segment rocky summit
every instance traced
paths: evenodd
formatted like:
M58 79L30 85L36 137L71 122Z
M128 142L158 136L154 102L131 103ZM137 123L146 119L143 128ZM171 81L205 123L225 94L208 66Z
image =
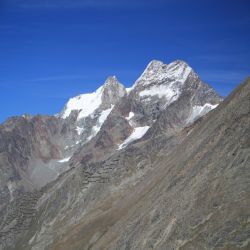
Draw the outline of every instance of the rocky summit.
M191 67L186 62L178 60L168 64L153 59L148 65L141 75L130 88L125 88L115 76L108 77L102 86L92 93L87 93L71 98L65 105L61 112L53 116L34 116L26 115L10 118L0 125L0 250L37 250L130 249L199 250L203 249L242 250L250 248L250 78L246 79L235 91L224 100L208 84L204 83Z

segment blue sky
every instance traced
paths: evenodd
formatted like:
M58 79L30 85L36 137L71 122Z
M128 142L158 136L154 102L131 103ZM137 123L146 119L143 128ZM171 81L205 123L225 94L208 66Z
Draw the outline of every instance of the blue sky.
M4 121L7 117L25 113L38 114L53 114L59 112L69 98L78 94L94 90L103 83L108 75L116 75L124 85L131 86L151 59L158 59L168 63L176 59L183 59L191 65L204 81L213 86L221 95L225 96L250 73L250 4L248 0L201 0L146 0L28 0L0 0L0 103L1 107L0 121Z

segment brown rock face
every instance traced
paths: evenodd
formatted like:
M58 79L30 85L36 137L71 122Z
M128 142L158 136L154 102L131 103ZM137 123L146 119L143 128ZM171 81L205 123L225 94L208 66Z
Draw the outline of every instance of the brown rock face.
M20 190L32 190L37 187L30 178L30 172L33 166L32 165L39 161L46 163L51 160L60 158L60 154L61 146L59 146L60 128L61 127L60 120L54 117L44 116L37 116L33 117L17 117L11 118L0 126L0 169L1 173L0 175L1 185L0 189L4 187L8 182L15 183L15 192L17 195Z

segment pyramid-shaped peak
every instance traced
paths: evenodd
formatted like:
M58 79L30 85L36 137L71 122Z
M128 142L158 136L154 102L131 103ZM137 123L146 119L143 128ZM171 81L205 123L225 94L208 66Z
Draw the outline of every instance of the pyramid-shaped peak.
M103 86L102 93L102 102L109 105L106 105L107 107L112 104L114 104L118 102L120 98L124 96L127 93L125 88L118 80L116 76L109 76L106 80Z
M110 85L117 84L121 84L115 75L113 76L109 76L106 80L104 84L105 85L109 85L112 84Z
M145 86L153 83L153 82L157 83L161 82L164 80L168 79L168 82L172 81L180 82L184 83L190 73L194 71L192 69L185 61L181 60L176 60L168 64L166 64L163 62L159 60L152 60L147 66L140 77L138 78L132 88L134 88L140 86Z
M181 67L187 67L191 68L189 64L186 62L182 60L178 60L180 59L176 60L172 62L169 64L168 63L168 67L174 66Z
M115 95L116 93L120 96L123 96L126 92L126 90L123 84L119 81L115 75L113 76L109 76L106 80L103 86L103 92L109 91L110 93L110 91L114 93Z
M154 60L150 61L151 62L147 65L146 69L149 70L157 69L162 67L163 65L164 67L164 63L162 61L158 60Z
M134 85L134 87L140 83L141 82L148 81L146 80L150 81L157 76L164 74L165 70L167 66L167 65L162 62L163 61L156 60L152 60L147 66L145 70L144 70L142 74L137 80Z

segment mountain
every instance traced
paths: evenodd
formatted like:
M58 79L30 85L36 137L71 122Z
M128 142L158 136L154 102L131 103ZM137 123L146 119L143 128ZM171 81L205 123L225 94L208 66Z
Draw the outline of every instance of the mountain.
M69 218L61 219L63 224L74 217L77 221L70 226L66 226L64 233L58 235L48 249L209 249L242 249L246 250L250 248L249 235L250 231L249 224L250 186L249 182L250 154L250 78L248 78L215 110L211 112L205 117L179 132L178 139L166 138L158 151L152 155L148 155L150 147L157 147L158 141L146 140L132 146L122 153L115 155L109 161L104 163L111 167L115 177L110 176L108 191L100 198L100 189L92 189L96 197L96 201L90 201L90 195L85 190L86 198L82 204L83 208L76 209L71 212ZM166 146L180 139L180 137L185 137L173 150ZM60 224L55 224L51 232L55 232ZM80 210L84 212L82 216L75 212Z
M142 74L128 90L114 76L110 77L94 93L84 94L71 98L60 113L54 116L24 116L11 118L0 126L0 249L171 249L246 249L249 245L248 237L249 233L247 208L250 204L246 194L249 189L249 177L247 169L249 165L249 79L224 101L209 85L205 84L188 64L183 61L178 60L168 64L155 60L150 62ZM239 201L243 202L239 209L235 204Z
M137 182L102 201L87 214L83 217L88 221L81 220L76 226L72 226L66 235L55 243L51 249L78 249L79 245L92 249L235 249L250 249L249 237L250 229L249 225L250 159L250 77L240 85L218 108L199 122L193 125L193 129L186 131L189 135L171 153L165 149L158 155L157 160L153 165L153 169ZM150 167L150 161L144 161L144 167ZM131 166L136 172L135 165ZM74 236L74 242L70 241Z
M167 65L159 61L154 60L148 65L143 73L128 92L114 108L103 125L101 131L90 141L77 151L74 155L75 160L84 163L103 159L103 157L107 157L114 152L114 150L122 148L129 143L144 136L148 130L152 133L160 133L160 129L164 129L162 123L159 128L160 121L167 117L168 121L164 123L164 127L173 122L177 129L186 126L216 107L223 99L210 87L202 82L196 73L183 61L177 61ZM176 116L169 119L168 115L169 109L172 116Z

